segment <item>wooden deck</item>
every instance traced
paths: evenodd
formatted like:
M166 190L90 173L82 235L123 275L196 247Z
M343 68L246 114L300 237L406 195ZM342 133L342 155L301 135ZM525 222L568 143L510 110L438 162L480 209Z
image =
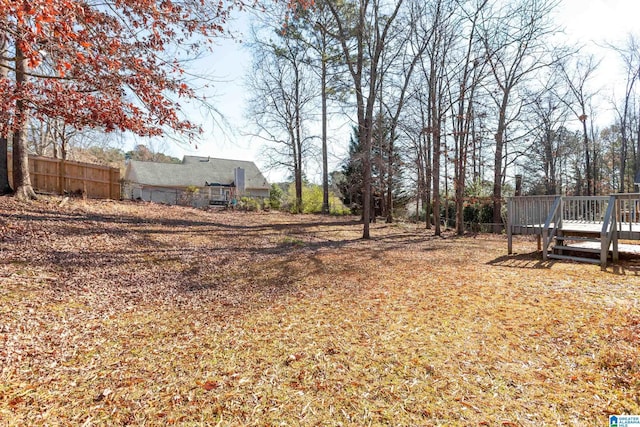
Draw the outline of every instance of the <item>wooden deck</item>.
M567 256L563 252L583 252L592 254L600 252L600 263L604 269L610 257L616 263L619 252L635 254L640 252L640 245L620 244L619 240L631 241L640 240L640 193L629 194L625 193L606 196L583 197L561 196L531 196L510 198L508 202L508 219L507 223L508 253L512 254L512 235L538 235L538 245L543 254L543 258L571 259L589 262L595 262L592 257Z
M601 233L604 222L591 222L569 221L564 221L562 224L562 229L566 232L597 234ZM541 235L545 227L545 223L538 223L525 225L521 224L512 226L513 235ZM619 226L620 238L628 240L640 240L640 223L621 223ZM551 222L549 225L550 228L555 228L555 223Z
M591 223L575 221L564 221L561 229L566 233L568 232L583 233L601 233L604 223L605 222L597 222ZM623 223L618 224L619 239L634 240L640 240L640 223Z
M618 252L622 255L628 255L634 258L640 257L640 244L618 243ZM579 248L599 249L600 245L595 242L581 242L579 243L575 243L574 245Z

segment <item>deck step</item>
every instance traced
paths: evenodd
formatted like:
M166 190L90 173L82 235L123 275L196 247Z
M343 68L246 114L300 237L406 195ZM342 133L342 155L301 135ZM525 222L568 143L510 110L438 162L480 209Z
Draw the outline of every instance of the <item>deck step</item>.
M561 255L550 253L549 255L548 253L548 258L552 259L565 260L570 260L578 262L584 262L594 264L600 264L600 259L598 258L588 258L573 256L565 255Z
M571 251L576 252L582 252L587 253L600 254L601 250L600 248L583 247L579 246L563 245L555 245L553 248L554 251L559 250Z
M579 236L557 236L554 238L558 241L564 241L571 240L569 241L589 242L600 242L601 240L600 238L596 238Z

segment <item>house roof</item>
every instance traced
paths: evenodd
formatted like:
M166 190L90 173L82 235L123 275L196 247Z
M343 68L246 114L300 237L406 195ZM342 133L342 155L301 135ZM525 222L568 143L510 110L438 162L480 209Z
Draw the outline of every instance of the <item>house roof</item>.
M192 156L184 156L182 164L149 162L131 160L127 166L124 179L131 182L146 185L162 187L183 187L192 186L203 187L208 183L230 185L234 183L234 168L242 168L245 172L245 189L268 189L269 185L264 176L253 162L248 161Z

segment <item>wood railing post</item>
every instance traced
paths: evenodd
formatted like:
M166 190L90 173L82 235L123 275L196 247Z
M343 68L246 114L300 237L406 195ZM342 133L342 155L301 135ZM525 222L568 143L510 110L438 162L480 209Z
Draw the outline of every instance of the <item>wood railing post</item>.
M513 198L509 198L507 204L508 215L507 218L507 226L508 248L508 255L511 255L513 252L512 236L513 214Z
M612 241L612 258L613 262L618 262L619 258L618 251L618 240L620 227L622 226L621 219L622 221L621 215L621 211L620 206L621 200L617 197L615 197L614 212L613 219L614 217L614 222L613 227L614 229Z

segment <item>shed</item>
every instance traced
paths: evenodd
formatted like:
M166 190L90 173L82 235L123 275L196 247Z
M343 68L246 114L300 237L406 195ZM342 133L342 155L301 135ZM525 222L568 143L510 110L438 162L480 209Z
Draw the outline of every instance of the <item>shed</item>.
M124 180L124 193L127 198L169 204L188 205L198 207L209 205L225 205L233 199L245 196L262 200L269 197L270 186L265 177L254 163L250 161L236 160L194 156L184 156L182 163L169 163L147 162L131 160L127 163Z

